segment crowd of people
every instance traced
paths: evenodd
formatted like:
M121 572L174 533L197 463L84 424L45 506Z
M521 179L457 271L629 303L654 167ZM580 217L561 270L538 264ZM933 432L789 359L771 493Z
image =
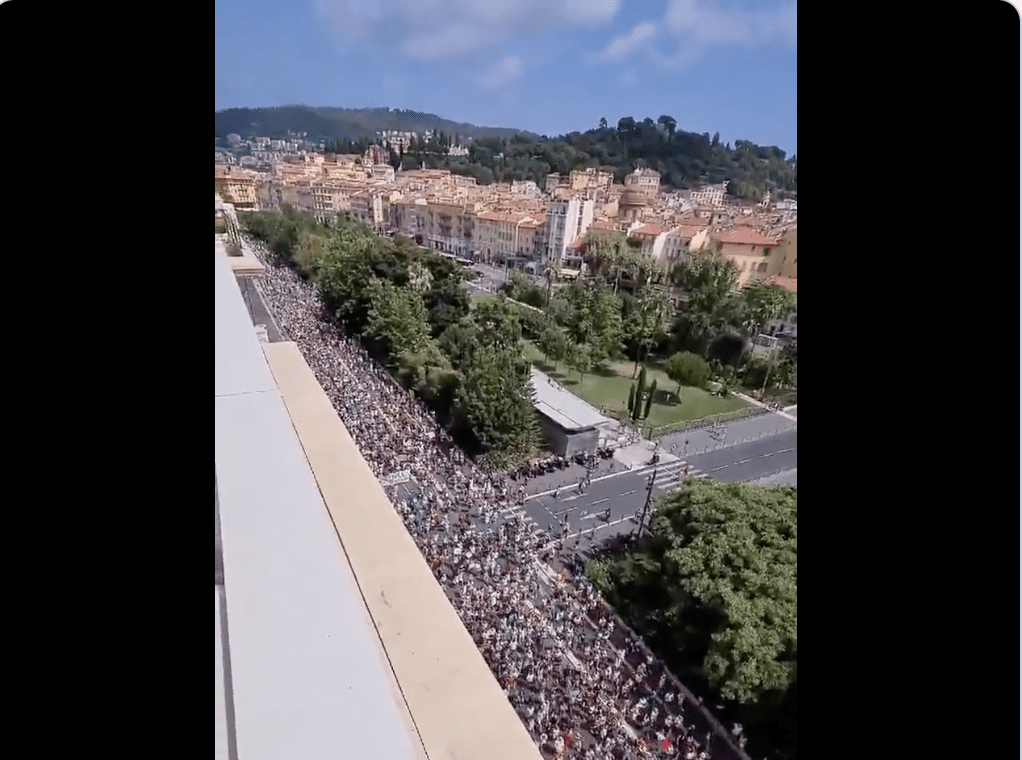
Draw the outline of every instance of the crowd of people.
M708 734L696 738L682 720L682 700L674 680L635 638L623 641L611 610L584 576L569 578L554 572L547 564L561 547L560 542L538 534L510 507L522 497L504 478L482 472L457 447L425 407L367 355L362 346L322 318L322 306L315 289L287 267L275 265L259 243L251 243L268 269L258 286L284 340L295 341L377 478L404 469L411 475L415 488L387 486L388 495L518 714L545 755L566 760L618 760L661 757L707 760Z

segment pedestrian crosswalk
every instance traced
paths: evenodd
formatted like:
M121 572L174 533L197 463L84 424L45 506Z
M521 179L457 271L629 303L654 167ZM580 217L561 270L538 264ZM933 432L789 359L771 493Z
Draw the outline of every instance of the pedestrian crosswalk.
M686 473L689 477L708 478L707 474L690 466L683 459L657 468L653 488L661 493L668 493L679 489Z

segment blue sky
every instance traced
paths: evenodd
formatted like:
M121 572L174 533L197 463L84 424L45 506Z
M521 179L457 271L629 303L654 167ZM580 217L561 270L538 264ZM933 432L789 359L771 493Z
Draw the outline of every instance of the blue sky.
M797 153L797 6L794 0L477 0L215 0L215 109L296 104L358 108L385 106L434 113L445 118L487 126L514 127L552 136L596 127L601 116L614 126L621 117L674 116L679 129L720 134L723 143L743 139Z

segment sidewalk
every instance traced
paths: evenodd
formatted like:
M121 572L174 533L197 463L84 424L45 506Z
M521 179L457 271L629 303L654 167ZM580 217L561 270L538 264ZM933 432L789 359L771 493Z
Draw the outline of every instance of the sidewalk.
M734 391L734 395L748 402L764 409L768 408L765 404L740 392ZM778 411L770 410L775 414L789 420L796 421L797 417L787 413L786 411Z
M657 449L654 443L644 440L638 443L618 449L614 452L614 459L630 470L643 467L649 464L654 452L660 453L660 462L664 464L676 461L680 458L674 455L662 445Z
M725 448L747 441L757 439L787 431L797 429L797 419L789 415L761 414L756 416L720 424L728 432L722 439L713 438L709 428L699 428L666 435L661 438L661 452L671 453L684 458L700 454L710 450Z

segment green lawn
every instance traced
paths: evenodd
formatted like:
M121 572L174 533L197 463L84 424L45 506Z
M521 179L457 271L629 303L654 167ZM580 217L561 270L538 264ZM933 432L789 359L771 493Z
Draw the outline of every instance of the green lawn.
M540 350L528 340L523 340L523 353L540 370L557 380L569 390L599 409L606 407L607 413L620 419L627 415L627 404L630 386L638 381L632 379L633 362L611 362L600 372L585 375L580 382L579 373L568 369L564 363L559 363L556 370L544 358ZM673 394L677 391L677 385L652 363L647 363L647 384L657 381L658 388L657 397L644 424L660 426L682 421L697 419L747 407L747 403L735 397L720 398L698 388L683 387L681 391L681 403L675 403ZM665 402L660 391L670 391L672 402Z

